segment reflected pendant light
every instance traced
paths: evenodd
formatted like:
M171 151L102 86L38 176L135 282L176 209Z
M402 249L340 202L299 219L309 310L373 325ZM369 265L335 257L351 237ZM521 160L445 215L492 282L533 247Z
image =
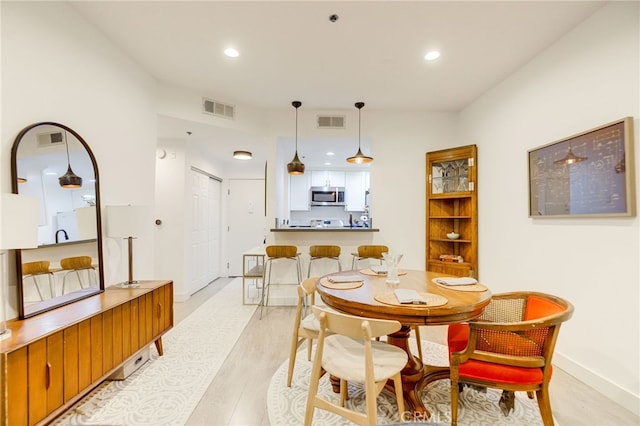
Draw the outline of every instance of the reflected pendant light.
M564 158L554 161L554 164L573 164L575 163L584 161L588 159L588 157L584 157L576 156L572 151L571 145L568 151Z
M76 175L72 170L70 164L69 150L67 141L66 132L65 133L65 143L68 162L68 167L67 171L64 176L59 177L59 185L63 188L82 188L82 178Z
M297 151L298 127L298 108L303 104L299 101L293 101L292 105L296 110L296 116L295 139L295 154L293 160L287 164L287 168L288 174L295 175L300 175L304 173L305 166L299 159Z
M356 102L354 107L358 108L358 151L355 156L350 157L345 160L349 163L358 164L362 164L369 163L373 161L373 157L366 156L362 153L361 148L361 109L365 106L364 102Z

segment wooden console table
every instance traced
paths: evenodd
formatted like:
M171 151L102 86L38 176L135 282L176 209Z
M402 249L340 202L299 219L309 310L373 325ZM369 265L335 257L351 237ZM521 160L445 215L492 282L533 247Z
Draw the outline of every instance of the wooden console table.
M133 288L107 287L105 291L99 294L28 319L11 321L6 324L12 332L11 337L0 342L0 425L26 425L45 424L63 412L89 392L121 366L135 356L138 350L154 342L161 356L163 352L161 336L173 326L173 281L141 281L139 286Z

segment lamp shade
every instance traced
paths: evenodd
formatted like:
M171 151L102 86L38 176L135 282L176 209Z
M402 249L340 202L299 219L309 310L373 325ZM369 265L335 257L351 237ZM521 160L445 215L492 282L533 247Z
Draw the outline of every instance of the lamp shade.
M39 209L38 199L32 197L23 195L7 193L2 193L0 213L0 249L6 250L24 248L34 248L38 246L38 231Z
M149 215L149 210L147 206L121 205L123 206L106 206L106 214L107 236L114 238L123 238L139 236L146 234L146 225Z

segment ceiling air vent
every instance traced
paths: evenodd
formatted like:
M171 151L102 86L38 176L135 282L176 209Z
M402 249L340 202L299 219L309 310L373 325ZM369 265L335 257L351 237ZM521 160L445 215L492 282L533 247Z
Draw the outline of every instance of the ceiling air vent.
M52 132L50 133L43 133L37 134L37 141L38 147L44 148L45 147L49 147L64 144L63 132Z
M205 98L203 98L202 109L204 113L213 115L221 117L235 119L235 107L231 105L225 104L220 102Z
M319 115L317 118L317 124L318 128L332 128L345 129L345 116L325 116Z

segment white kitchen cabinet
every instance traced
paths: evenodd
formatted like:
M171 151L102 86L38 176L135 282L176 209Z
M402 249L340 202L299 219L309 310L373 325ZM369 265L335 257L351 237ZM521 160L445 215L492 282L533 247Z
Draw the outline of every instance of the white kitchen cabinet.
M300 175L289 175L289 205L291 211L306 211L310 210L310 195L309 191L310 187L310 179L308 174L304 174Z
M346 172L345 177L345 193L346 211L363 211L366 204L366 192L368 188L369 172L363 171L359 171L357 172Z
M311 186L318 186L345 187L345 171L323 170L315 170L311 172Z

